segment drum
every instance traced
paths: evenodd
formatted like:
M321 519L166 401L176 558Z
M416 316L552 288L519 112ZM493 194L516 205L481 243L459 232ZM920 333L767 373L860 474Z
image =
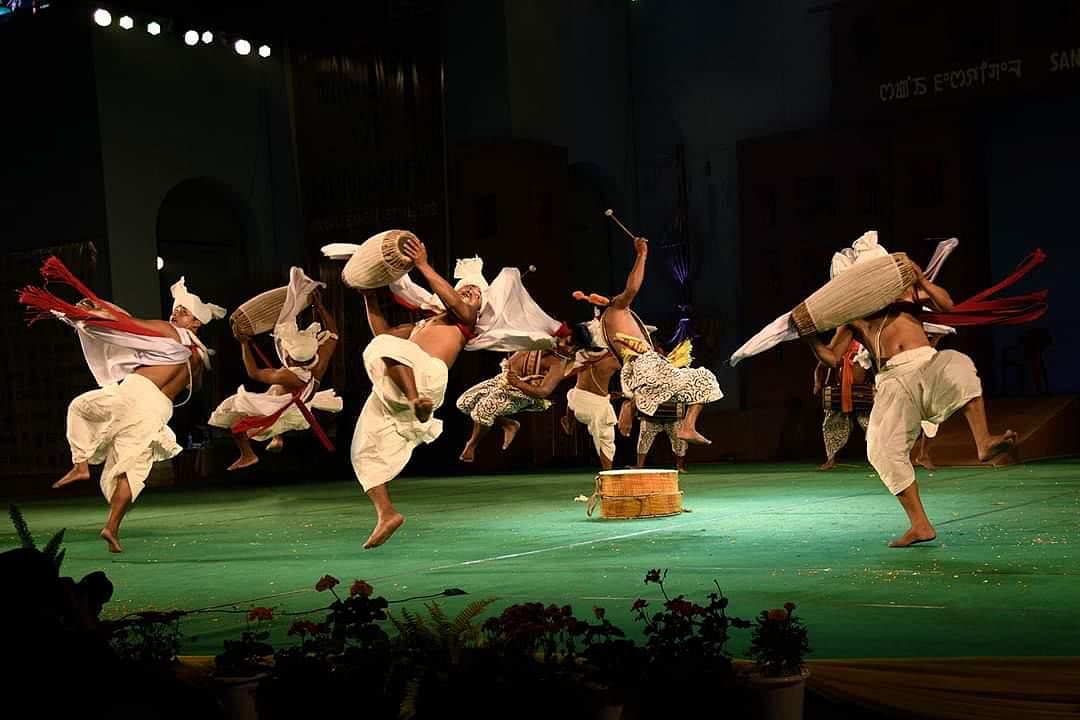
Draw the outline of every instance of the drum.
M342 271L342 278L345 284L355 289L372 289L386 286L408 273L413 268L413 263L403 252L404 241L408 239L417 240L416 236L409 231L396 229L382 232L368 238L350 258Z
M916 279L914 268L905 253L894 253L888 256L856 264L821 287L792 310L791 318L800 336L822 333L881 310L897 299Z
M241 304L230 316L229 321L235 335L255 336L273 329L279 316L287 294L287 288L283 286L262 293Z
M666 423L677 422L685 417L686 409L686 404L681 402L667 402L659 405L653 415L647 415L635 407L636 414L639 419L643 418L650 421L658 423Z
M604 519L626 519L671 516L682 512L682 493L678 487L678 470L641 468L601 471L596 477L595 493L588 500L587 514L590 518L598 504L600 509L600 517Z
M875 387L871 384L852 384L852 411L857 412L868 412L872 409ZM823 410L841 411L841 387L837 385L828 385L823 388L822 392Z

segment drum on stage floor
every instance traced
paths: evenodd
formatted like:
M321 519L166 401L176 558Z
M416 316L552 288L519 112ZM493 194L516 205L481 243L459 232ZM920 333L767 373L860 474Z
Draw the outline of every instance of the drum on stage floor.
M682 493L679 489L678 470L670 469L640 468L601 471L596 477L594 494L588 500L587 514L590 518L598 505L601 517L605 519L623 519L657 517L675 515L682 512Z

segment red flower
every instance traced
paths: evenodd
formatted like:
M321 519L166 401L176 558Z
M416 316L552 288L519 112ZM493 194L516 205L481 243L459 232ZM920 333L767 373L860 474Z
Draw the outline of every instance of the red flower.
M365 581L361 580L356 580L352 585L349 592L350 596L355 596L370 597L373 592L373 589L371 585Z
M254 607L249 610L247 617L249 621L256 620L266 620L268 621L273 619L273 612L270 608L262 607Z
M767 620L772 622L783 623L788 619L788 612L783 609L773 609L768 611L767 616Z
M789 613L795 610L796 606L794 603L789 601L784 604L784 609L786 609Z
M324 575L316 584L315 588L319 593L332 588L339 584L339 580L329 575Z
M604 620L605 612L604 608L598 607L594 607L593 610L594 614L598 620Z
M661 569L651 569L646 574L644 582L646 583L660 583L662 579L661 573Z
M290 636L297 634L301 635L314 634L318 631L318 627L310 621L296 621L289 629L287 634Z
M639 598L634 603L632 607L632 611L637 611L645 608L648 604L645 599Z
M669 601L666 605L673 612L680 615L689 616L694 613L694 606L691 602L678 598Z

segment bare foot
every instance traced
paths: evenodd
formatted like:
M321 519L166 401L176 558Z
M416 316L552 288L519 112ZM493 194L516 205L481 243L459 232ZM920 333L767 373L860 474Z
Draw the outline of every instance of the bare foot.
M935 464L932 462L928 456L924 457L920 457L915 460L915 465L923 467L929 471L934 471L937 469Z
M564 415L560 420L560 424L565 434L569 436L573 435L573 423L575 422L573 418Z
M979 449L979 460L982 462L988 462L1003 453L1009 450L1015 445L1017 438L1017 433L1011 430L1007 430L1006 432L998 436L994 436L989 439L984 447Z
M463 462L470 463L474 461L475 447L470 444L467 444L458 458Z
M835 457L827 458L827 461L819 467L819 470L826 471L833 469L837 463Z
M123 550L118 540L118 537L107 527L101 530L99 534L102 539L107 543L109 552L112 553L121 553Z
M52 484L51 488L59 488L74 482L89 479L90 475L87 463L83 462L75 465L59 480Z
M426 422L430 417L433 411L433 402L430 398L421 397L411 402L416 417L419 422Z
M676 470L680 473L687 473L689 472L686 466L684 465L676 465Z
M706 438L694 429L682 427L678 432L676 436L690 444L697 445L712 445L711 441Z
M404 522L404 517L399 513L395 512L387 517L379 520L375 528L363 546L364 549L371 549L379 546L385 543L392 535Z
M502 424L504 436L504 440L501 449L506 450L513 441L520 427L520 423L518 421L506 418Z
M279 436L275 437L267 444L265 449L269 452L278 453L282 451L284 443L282 438Z
M931 526L917 529L912 527L899 538L891 541L888 546L894 548L899 548L908 547L915 544L933 541L936 539L936 532Z
M248 467L259 462L259 459L257 455L245 456L247 455L241 455L238 459L231 464L227 469L228 471L232 471Z

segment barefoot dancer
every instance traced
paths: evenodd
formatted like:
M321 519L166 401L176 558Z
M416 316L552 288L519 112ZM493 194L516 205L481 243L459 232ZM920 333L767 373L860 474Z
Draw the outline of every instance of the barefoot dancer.
M204 367L209 368L209 352L194 334L202 325L225 315L225 309L205 302L187 291L183 277L171 287L174 307L169 321L137 319L113 304L102 301L73 276L53 257L42 270L47 279L59 279L72 285L87 298L74 307L41 288L26 288L20 296L20 301L42 311L47 311L76 328L88 364L101 388L78 395L68 406L67 433L74 467L52 486L56 489L90 477L88 465L105 463L99 484L111 507L106 524L99 534L112 553L123 552L119 540L121 520L143 489L153 463L174 457L182 451L167 423L172 415L174 399L185 389L189 395L200 382ZM201 361L191 363L190 357L195 352Z
M557 349L550 351L535 350L517 352L502 361L502 373L475 385L464 392L457 400L456 408L473 419L472 432L459 458L464 462L473 462L478 441L497 423L503 430L502 450L508 449L520 427L520 423L509 416L524 412L540 412L548 409L552 404L547 398L566 377L568 368L573 359L576 342L565 336L559 339Z
M576 385L567 392L567 410L560 423L566 435L573 435L573 424L575 420L585 425L592 439L603 470L611 470L615 452L615 428L617 421L609 391L611 378L620 368L619 360L608 350L602 347L598 350L584 350L577 353L577 364L573 370L576 374Z
M283 368L260 368L252 353L250 336L237 336L248 377L271 386L265 393L250 393L241 385L235 394L225 399L213 412L208 422L211 426L231 430L241 454L227 469L233 471L256 464L260 460L252 449L251 440L270 441L266 449L272 452L281 451L283 433L310 428L310 423L298 403L304 403L305 407L331 412L339 412L344 404L332 389L318 390L338 343L337 329L332 314L323 306L318 288L325 285L307 277L299 267L292 267L284 303L273 330L278 357ZM303 330L299 330L296 319L309 296L321 322L313 323Z
M630 307L642 285L648 249L648 241L638 236L634 241L636 257L624 290L610 301L600 317L602 331L607 345L616 355L622 365L621 376L623 393L627 400L620 409L620 415L626 413L627 421L632 421L632 402L647 415L653 415L660 404L667 402L681 402L687 405L686 416L677 436L691 444L711 444L708 440L697 431L696 422L705 403L717 401L723 397L715 375L706 368L674 368L665 357L656 352L644 326Z
M404 469L417 445L432 442L442 433L442 421L432 415L443 404L448 372L462 349L505 351L553 348L556 337L570 330L544 313L528 295L515 268L504 268L489 287L483 276L480 258L458 260L454 278L460 281L453 287L429 265L424 244L409 238L402 249L435 292L426 292L406 276L390 284L390 291L401 304L437 313L415 325L405 340L402 326L391 327L383 316L374 291L364 292L367 315L374 337L363 352L364 364L373 386L355 427L351 453L354 472L377 511L377 525L363 546L366 550L384 544L405 520L392 504L386 485ZM324 254L339 259L347 256L340 245L323 247Z
M869 411L861 407L856 409L853 398L853 387L858 386L867 387L867 370L856 360L861 350L861 345L854 341L843 353L842 361L836 370L839 381L834 388L840 389L841 403L840 408L830 407L825 408L822 426L822 432L827 458L819 470L831 470L836 466L836 454L847 444L854 424L858 424L865 433L869 423ZM833 369L819 361L814 372L814 396L821 396L829 380Z
M806 337L818 360L835 369L842 360L842 352L855 337L870 351L877 368L875 398L867 432L867 447L869 460L888 489L897 497L909 520L910 527L902 536L889 543L890 547L904 547L936 539L936 533L927 516L920 498L910 453L924 420L939 424L961 408L971 430L980 461L987 462L1013 446L1017 434L1011 430L992 436L988 430L980 380L969 356L950 350L938 352L930 345L920 317L924 314L922 304L928 301L935 309L948 312L954 304L946 291L926 278L921 269L915 266L917 281L896 302L875 314L839 327L831 343L826 346L816 334ZM855 263L885 251L879 248L855 258Z

